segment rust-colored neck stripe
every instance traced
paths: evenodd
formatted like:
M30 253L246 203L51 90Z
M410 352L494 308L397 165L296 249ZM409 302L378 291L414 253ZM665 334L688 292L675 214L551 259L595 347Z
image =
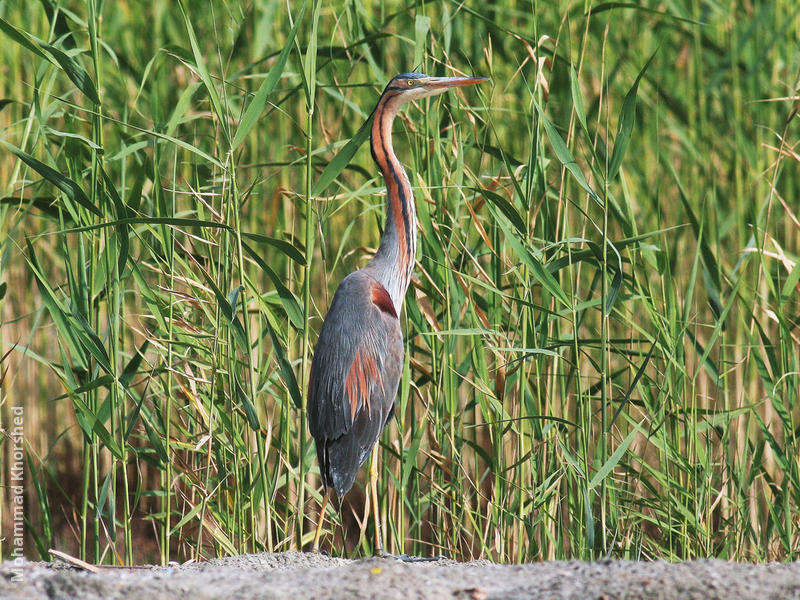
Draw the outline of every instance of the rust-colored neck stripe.
M413 267L414 235L415 220L412 216L413 206L413 196L404 169L395 156L392 145L391 127L399 106L398 93L389 89L384 95L376 108L371 134L371 147L373 157L386 180L388 199L387 231L392 226L396 232L398 247L399 274L405 281L410 275L410 271Z

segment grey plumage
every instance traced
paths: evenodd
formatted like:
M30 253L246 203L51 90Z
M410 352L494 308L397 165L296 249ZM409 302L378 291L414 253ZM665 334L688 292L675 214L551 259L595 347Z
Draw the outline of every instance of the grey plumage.
M321 476L326 487L332 487L340 498L351 488L358 469L365 461L391 415L402 369L404 348L399 320L393 315L386 313L372 302L372 288L378 282L362 269L350 274L342 281L335 294L320 334L311 368L309 396L308 417L309 427L316 444ZM346 385L348 373L356 360L358 351L368 352L375 359L378 376L367 382L369 400L359 397L352 413Z

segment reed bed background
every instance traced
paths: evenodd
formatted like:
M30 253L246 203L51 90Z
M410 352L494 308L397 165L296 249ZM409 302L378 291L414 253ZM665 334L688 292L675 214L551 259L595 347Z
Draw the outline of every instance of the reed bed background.
M411 107L395 127L395 143L415 188L421 231L416 275L402 316L407 350L396 419L383 437L380 501L388 551L512 562L572 557L796 559L800 550L800 437L798 324L800 7L790 0L755 1L671 0L642 2L289 2L268 0L116 2L0 2L0 189L0 401L3 556L11 552L10 409L24 406L26 555L40 559L52 547L95 561L130 563L304 548L310 541L321 489L302 407L311 352L332 292L344 274L363 265L377 246L383 221L383 182L369 157L363 126L386 80L400 71L485 75L493 81ZM362 476L332 520L326 546L334 555L371 553Z

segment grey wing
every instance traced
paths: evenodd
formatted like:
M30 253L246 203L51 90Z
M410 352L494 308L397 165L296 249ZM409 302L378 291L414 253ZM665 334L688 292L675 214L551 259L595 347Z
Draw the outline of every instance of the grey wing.
M321 472L326 485L349 489L357 471L376 442L393 409L403 362L403 346L400 325L386 290L372 278L360 272L355 272L343 280L336 292L318 340L312 364L307 404L309 428L316 441Z

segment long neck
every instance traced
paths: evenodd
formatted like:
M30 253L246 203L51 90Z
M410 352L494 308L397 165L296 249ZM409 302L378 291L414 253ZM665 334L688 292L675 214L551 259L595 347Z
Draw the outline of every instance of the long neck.
M384 232L377 252L365 269L387 289L399 315L415 263L417 234L417 218L415 204L408 176L394 153L392 142L392 125L401 103L394 93L387 91L381 98L376 108L371 133L371 147L372 155L386 181L387 189L387 214Z

